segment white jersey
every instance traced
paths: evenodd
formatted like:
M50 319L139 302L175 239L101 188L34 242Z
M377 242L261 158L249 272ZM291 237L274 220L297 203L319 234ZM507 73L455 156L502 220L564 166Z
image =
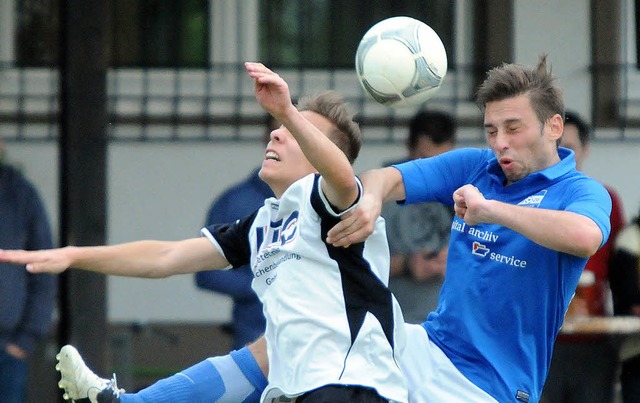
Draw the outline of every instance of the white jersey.
M382 396L392 401L407 402L406 384L396 359L404 346L404 323L399 305L387 287L389 272L389 251L382 217L378 220L374 233L363 243L352 245L348 248L336 248L325 242L328 230L340 220L340 214L335 211L320 190L321 177L313 173L292 184L280 199L271 198L253 215L230 225L205 227L202 231L224 255L234 268L250 262L254 275L252 286L263 303L267 325L265 333L270 364L269 383L261 399L270 402L281 396L293 397L322 386L332 384L357 385L374 388Z

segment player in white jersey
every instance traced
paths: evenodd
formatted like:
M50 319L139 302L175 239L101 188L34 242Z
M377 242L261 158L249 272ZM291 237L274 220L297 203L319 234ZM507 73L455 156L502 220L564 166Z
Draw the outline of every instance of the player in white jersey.
M269 371L268 385L262 395L262 401L296 398L296 402L407 402L407 392L404 378L396 361L404 343L402 315L399 306L387 288L389 259L383 220L378 220L375 233L364 242L345 248L337 248L325 242L327 231L340 220L340 216L357 205L362 189L351 166L360 148L360 131L338 94L329 92L300 101L299 111L292 103L287 83L260 63L246 63L246 69L255 82L256 99L284 126L272 132L260 173L275 193L254 215L231 224L210 226L202 230L203 237L174 242L142 241L110 246L90 247L70 247L36 252L1 251L0 260L23 264L32 272L60 272L71 267L108 274L141 277L161 277L216 268L222 269L250 264L254 273L253 287L264 304ZM183 388L167 380L154 390L132 394L123 393L113 384L94 375L71 346L61 350L59 367L66 398L75 399L89 398L93 402L190 401L214 401L218 397L196 389L191 395L173 396ZM192 384L203 384L216 375L215 367L204 362L185 371L180 379L188 378Z
M339 215L331 206L320 190L322 178L316 174L310 174L289 187L280 198L269 198L257 213L232 225L214 226L203 229L203 233L224 252L225 257L236 267L248 260L247 243L239 240L249 239L254 273L253 287L265 307L267 348L270 363L269 382L265 397L294 396L327 385L365 385L380 391L388 399L403 400L404 383L399 371L388 370L395 367L394 348L396 341L394 318L401 320L390 292L385 285L388 274L389 260L383 222L379 220L377 232L365 242L346 249L332 247L323 241L327 230L339 220Z

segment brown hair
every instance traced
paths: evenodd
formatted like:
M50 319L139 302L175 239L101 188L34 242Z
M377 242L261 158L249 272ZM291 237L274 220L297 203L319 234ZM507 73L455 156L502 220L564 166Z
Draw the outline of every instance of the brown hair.
M361 134L359 126L354 120L353 116L348 109L347 105L342 96L334 91L326 91L313 96L307 96L300 99L297 106L300 111L311 111L323 116L331 121L336 127L336 131L327 135L344 153L352 164L356 159L359 153L361 146Z
M488 102L500 101L521 95L527 95L539 121L543 124L557 113L564 119L564 104L562 92L556 84L556 76L552 74L551 68L547 69L547 55L541 55L536 67L532 69L521 65L505 63L489 71L485 80L480 86L477 93L477 103L483 113Z

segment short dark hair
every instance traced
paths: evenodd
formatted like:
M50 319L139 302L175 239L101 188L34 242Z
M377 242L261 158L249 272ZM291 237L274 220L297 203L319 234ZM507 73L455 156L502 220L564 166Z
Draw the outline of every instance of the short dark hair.
M407 145L409 149L414 149L417 145L421 137L428 137L434 144L438 145L447 142L455 143L456 128L456 123L452 116L444 112L438 111L422 110L415 115L409 123L409 135L407 141Z
M300 111L309 111L317 113L333 122L337 129L332 133L327 136L341 149L352 164L356 159L360 151L361 145L361 133L360 128L343 97L338 93L334 91L325 91L313 96L307 96L300 99L297 106Z
M556 84L556 76L552 74L551 68L547 68L547 55L541 55L536 68L530 68L520 65L506 63L489 71L485 80L480 86L477 93L477 103L484 114L487 103L516 97L522 95L528 96L533 109L542 125L557 113L564 118L564 102L562 92Z
M570 111L565 111L565 116L564 120L565 126L569 124L573 125L577 128L579 140L583 147L588 145L591 139L591 128L587 122L579 116L576 112Z

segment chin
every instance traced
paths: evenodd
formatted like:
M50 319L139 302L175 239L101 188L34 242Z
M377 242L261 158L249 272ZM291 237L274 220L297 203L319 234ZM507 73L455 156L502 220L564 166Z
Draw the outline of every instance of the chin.
M258 175L261 180L268 184L270 184L270 179L272 179L268 172L266 172L264 168L260 170Z

